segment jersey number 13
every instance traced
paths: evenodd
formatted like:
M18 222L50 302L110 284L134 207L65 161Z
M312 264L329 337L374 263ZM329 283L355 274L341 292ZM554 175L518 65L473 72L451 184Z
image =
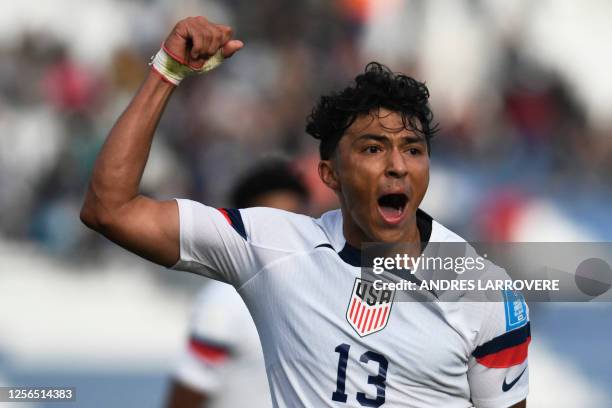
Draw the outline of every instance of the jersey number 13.
M360 356L360 362L367 364L371 361L378 363L378 376L369 375L367 383L376 386L376 398L368 398L364 392L356 392L356 398L360 405L366 407L379 407L385 403L386 376L388 365L388 360L382 355L372 351L367 351ZM350 345L344 343L339 345L335 348L335 352L339 353L339 357L337 375L337 384L336 389L332 395L332 401L347 403L347 395L345 391L346 379L346 373L347 369Z

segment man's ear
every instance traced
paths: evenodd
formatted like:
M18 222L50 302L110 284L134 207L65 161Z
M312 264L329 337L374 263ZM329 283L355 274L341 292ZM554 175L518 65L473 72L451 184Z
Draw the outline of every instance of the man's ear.
M321 160L318 165L318 172L321 179L325 185L334 191L339 191L340 186L334 166L331 160Z

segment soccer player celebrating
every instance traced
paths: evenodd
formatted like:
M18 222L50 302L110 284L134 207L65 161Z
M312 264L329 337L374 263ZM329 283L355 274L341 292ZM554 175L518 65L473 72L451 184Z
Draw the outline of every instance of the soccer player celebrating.
M113 127L98 157L81 214L84 223L132 252L172 269L194 272L233 285L244 300L260 335L274 407L524 407L528 390L527 349L531 337L525 302L394 302L390 292L373 290L361 277L359 249L366 242L421 244L422 250L431 242L466 242L419 209L429 181L429 141L434 129L425 85L409 77L393 73L377 63L369 64L350 86L339 93L323 96L308 119L307 132L320 140L320 178L338 196L341 208L318 219L270 208L217 209L189 200L157 201L139 194L139 185L157 123L172 92L185 76L208 71L239 50L244 44L232 38L231 28L197 17L183 20L175 26L152 63L152 70L122 116Z

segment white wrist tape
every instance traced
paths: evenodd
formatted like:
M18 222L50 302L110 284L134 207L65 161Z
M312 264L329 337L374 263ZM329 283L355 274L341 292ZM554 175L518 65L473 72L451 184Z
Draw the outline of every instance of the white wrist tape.
M178 61L168 54L162 47L158 52L151 60L149 64L154 69L164 78L169 82L177 86L187 76L206 73L220 65L224 59L221 48L211 57L207 60L201 68L196 69L189 66Z

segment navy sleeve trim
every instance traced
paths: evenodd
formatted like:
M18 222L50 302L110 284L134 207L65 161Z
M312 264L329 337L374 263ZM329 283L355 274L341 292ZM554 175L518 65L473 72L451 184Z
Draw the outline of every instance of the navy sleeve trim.
M223 214L230 224L234 229L243 239L247 240L247 235L245 227L239 209L223 208L219 208L219 211Z
M529 321L526 325L520 328L503 334L477 347L472 354L475 358L481 358L524 343L531 337L530 329L530 325Z

